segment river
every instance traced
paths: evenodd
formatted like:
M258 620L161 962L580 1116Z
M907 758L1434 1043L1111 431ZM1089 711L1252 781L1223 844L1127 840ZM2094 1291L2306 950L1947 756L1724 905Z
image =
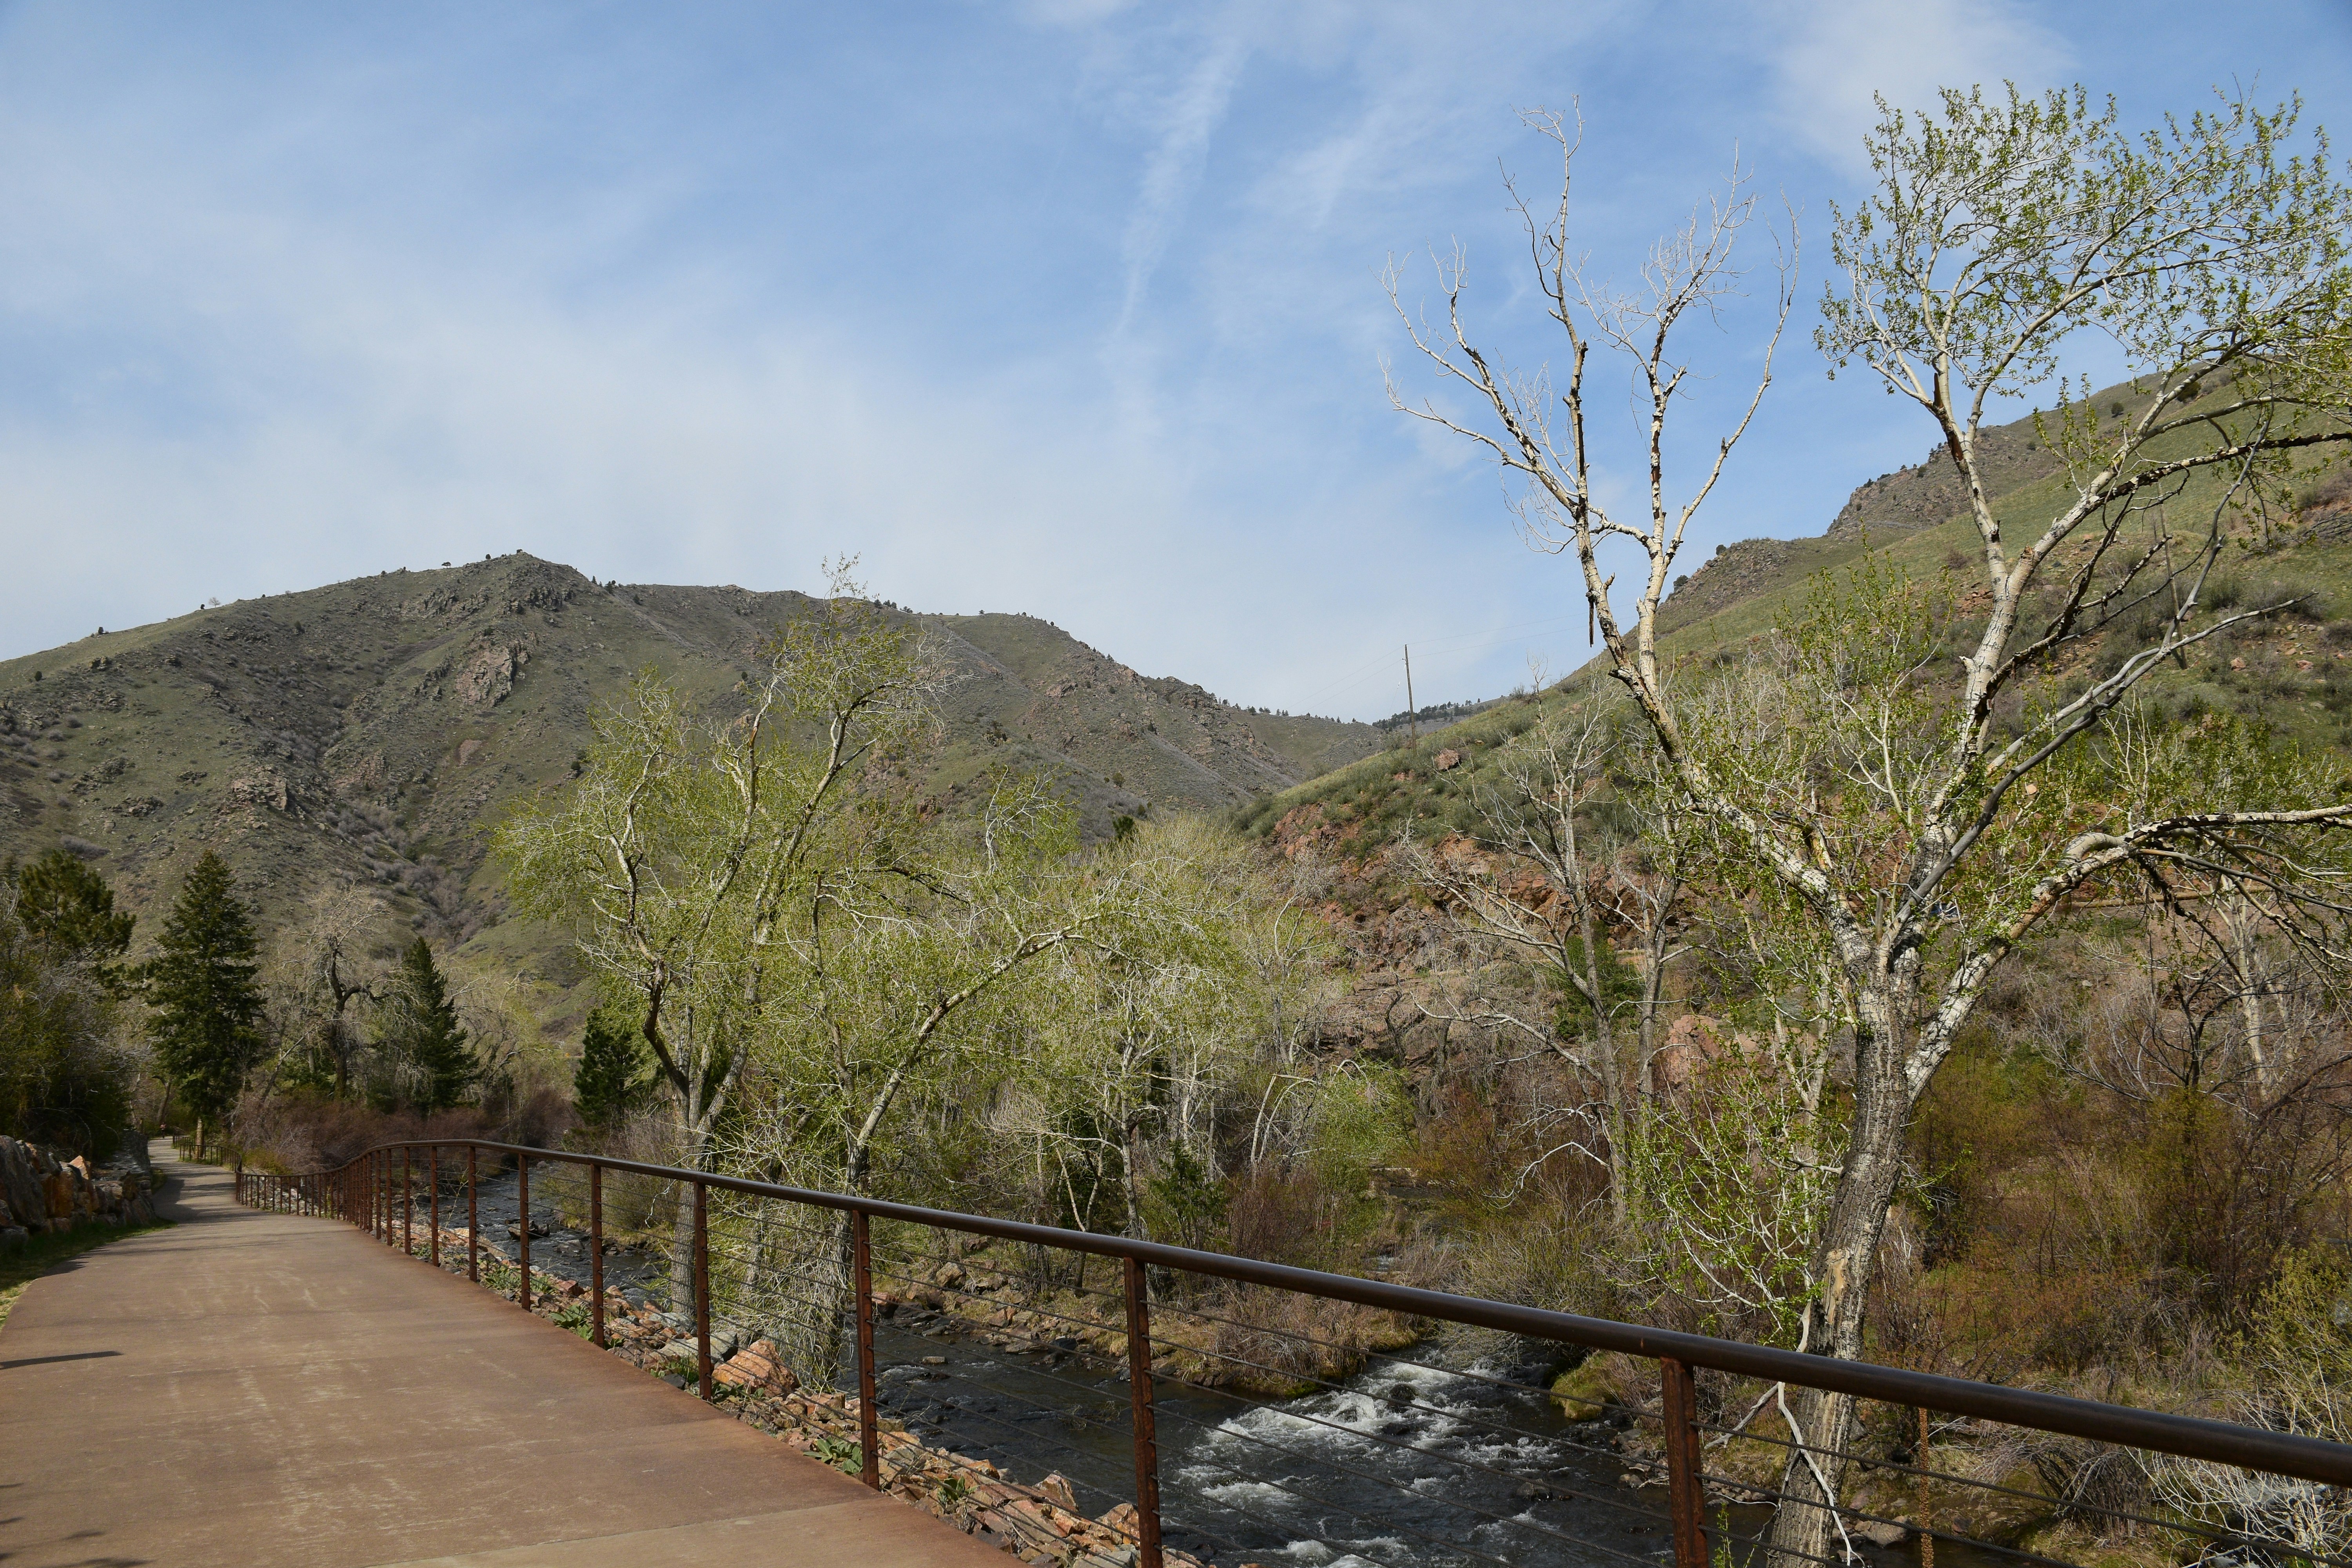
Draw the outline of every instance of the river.
M1154 1394L1166 1541L1223 1568L1247 1562L1331 1568L1593 1568L1672 1561L1664 1486L1634 1483L1608 1422L1570 1422L1539 1389L1513 1384L1503 1368L1475 1360L1454 1366L1433 1343L1400 1357L1384 1357L1339 1386L1286 1401L1257 1401L1160 1379ZM1024 1352L991 1344L996 1336L948 1315L910 1310L877 1324L878 1405L928 1443L994 1462L1008 1478L1032 1485L1056 1471L1073 1484L1080 1510L1097 1516L1136 1492L1125 1372L1064 1342ZM586 1237L562 1226L534 1192L534 1215L551 1232L532 1244L535 1268L586 1282ZM478 1206L483 1231L511 1254L515 1182L510 1173L482 1180ZM638 1302L667 1270L658 1252L609 1253L604 1279ZM1916 1568L1917 1548L1858 1545L1863 1560L1880 1568ZM1936 1568L1990 1568L1996 1554L1941 1543ZM1765 1521L1762 1510L1740 1507L1727 1516L1736 1534L1750 1537ZM463 1192L444 1198L444 1220L463 1224Z

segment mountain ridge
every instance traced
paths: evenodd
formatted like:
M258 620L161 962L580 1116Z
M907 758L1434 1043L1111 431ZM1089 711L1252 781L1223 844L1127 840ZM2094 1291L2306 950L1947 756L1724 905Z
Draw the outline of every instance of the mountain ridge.
M304 591L236 602L0 662L0 857L27 858L60 845L99 864L149 935L180 876L205 847L219 848L270 921L320 887L347 881L377 889L395 921L454 944L484 933L504 915L496 870L485 858L489 828L512 801L569 779L595 711L638 669L654 668L698 700L723 701L772 627L818 603L798 592L598 582L569 567L519 552L433 571L394 570ZM951 675L940 700L940 736L925 787L945 803L996 763L1034 770L1055 781L1091 838L1108 834L1119 815L1224 809L1376 749L1379 734L1368 724L1250 713L1183 679L1146 677L1041 620L1024 616L935 616L885 605L931 634Z

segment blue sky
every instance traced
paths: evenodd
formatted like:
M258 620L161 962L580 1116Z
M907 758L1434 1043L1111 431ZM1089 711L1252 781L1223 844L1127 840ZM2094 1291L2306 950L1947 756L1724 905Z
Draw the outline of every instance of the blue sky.
M2352 122L2352 4L2032 5L2010 0L1687 0L1658 4L1141 5L1043 0L924 6L5 5L0 23L0 528L12 579L2 656L231 599L519 548L622 580L814 588L824 556L854 552L874 594L926 610L1033 612L1150 675L1179 674L1244 704L1375 718L1402 707L1396 647L1411 640L1422 700L1486 695L1585 658L1580 596L1565 563L1521 544L1490 468L1387 406L1381 363L1418 377L1378 279L1384 258L1464 242L1479 331L1517 363L1547 359L1497 163L1539 191L1557 175L1516 110L1582 105L1578 221L1597 270L1625 275L1738 155L1800 216L1808 280L1772 396L1692 543L1819 531L1857 482L1924 454L1931 431L1855 378L1829 384L1808 341L1831 201L1853 197L1873 90L1916 104L1944 82L2086 83L2145 122L2232 78L2306 94L2316 120ZM1758 321L1738 309L1694 348L1710 373L1693 434L1754 374Z

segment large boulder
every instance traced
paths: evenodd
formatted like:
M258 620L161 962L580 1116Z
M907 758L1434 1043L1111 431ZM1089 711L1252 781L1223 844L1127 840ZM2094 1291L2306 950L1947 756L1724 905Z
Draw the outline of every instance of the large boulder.
M152 1178L138 1168L111 1166L95 1174L85 1158L62 1159L55 1152L18 1140L0 1137L0 1230L21 1229L29 1235L70 1229L78 1224L101 1220L118 1225L152 1220Z
M40 1177L40 1167L33 1146L7 1138L0 1138L0 1198L4 1196L15 1225L36 1232L47 1230L47 1205Z

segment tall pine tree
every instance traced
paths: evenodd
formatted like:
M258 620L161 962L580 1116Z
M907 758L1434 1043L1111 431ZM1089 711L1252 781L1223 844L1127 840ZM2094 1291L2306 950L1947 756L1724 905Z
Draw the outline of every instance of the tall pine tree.
M481 1067L469 1044L468 1032L460 1026L444 978L425 939L420 936L405 950L394 981L380 1046L394 1065L409 1091L404 1097L419 1110L429 1113L459 1105L480 1076Z
M574 1108L582 1121L592 1131L605 1132L645 1099L654 1085L650 1056L640 1032L622 1010L604 1006L590 1015L583 1034L582 1056L574 1076Z
M198 1118L200 1157L210 1128L218 1126L235 1107L263 1045L258 1025L264 1002L257 980L256 942L250 912L234 892L235 876L216 853L207 851L187 876L165 924L158 954L146 967L147 1000L153 1012L150 1028L158 1068Z

